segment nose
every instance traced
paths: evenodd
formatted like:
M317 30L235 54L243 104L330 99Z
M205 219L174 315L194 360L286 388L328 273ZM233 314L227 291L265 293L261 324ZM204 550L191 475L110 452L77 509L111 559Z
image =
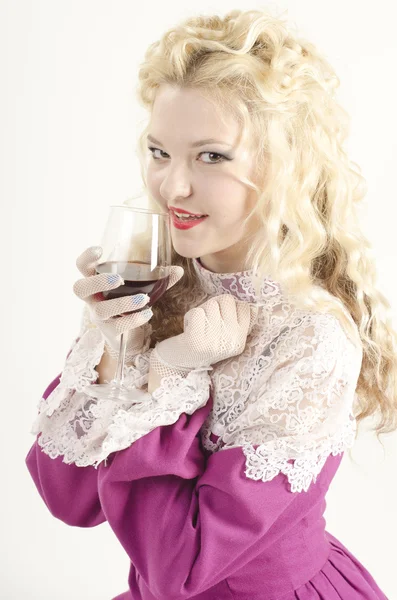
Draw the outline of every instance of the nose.
M192 189L190 177L187 169L185 169L181 166L177 167L178 166L173 167L169 166L160 185L160 191L161 195L167 202L172 203L176 202L177 198L185 198L191 196Z

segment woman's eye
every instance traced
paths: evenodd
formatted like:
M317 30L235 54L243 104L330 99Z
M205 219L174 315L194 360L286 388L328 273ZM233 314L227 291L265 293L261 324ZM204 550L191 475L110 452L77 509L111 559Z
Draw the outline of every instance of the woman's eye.
M206 154L220 158L214 162L214 161L210 160L209 162L203 161L207 164L216 164L225 160L231 160L230 158L219 153L206 151L208 152L201 152L200 155L205 154ZM164 156L155 156L155 152L158 151L163 155L167 155L168 156L165 152L158 148L152 147L147 148L149 149L149 150L152 154L153 159L155 160L159 160L159 158L164 158Z
M154 152L159 151L161 153L166 154L163 151L157 148L152 147L148 147L149 151L151 152L154 159L157 160L161 157L155 156Z
M214 163L211 161L207 164L215 164L219 162L223 162L225 160L230 160L225 156L221 154L214 152L203 152L199 154L206 154L218 157L220 158L220 160L216 160L215 163Z

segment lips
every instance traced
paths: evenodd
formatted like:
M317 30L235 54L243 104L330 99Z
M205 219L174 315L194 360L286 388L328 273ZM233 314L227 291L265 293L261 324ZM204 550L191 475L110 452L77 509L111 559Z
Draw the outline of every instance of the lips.
M183 209L178 209L171 206L172 207L169 207L170 212L174 214L174 213L178 213L182 215L197 217L206 216L209 216L205 214L192 213Z
M185 220L180 220L173 212L171 213L172 217L172 221L174 226L178 229L189 229L205 221L208 216L203 216L203 217L199 219Z

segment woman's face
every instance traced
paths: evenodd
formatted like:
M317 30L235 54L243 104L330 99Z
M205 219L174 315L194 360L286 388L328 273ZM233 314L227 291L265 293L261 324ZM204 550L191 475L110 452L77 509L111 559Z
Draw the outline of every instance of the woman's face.
M241 238L249 232L240 225L255 203L256 195L247 185L238 181L239 176L256 180L252 169L254 155L252 148L237 145L240 124L230 114L222 115L223 119L219 118L213 103L204 98L197 90L176 88L164 84L158 90L152 111L147 143L149 158L147 182L150 193L160 206L168 212L172 206L197 214L210 215L197 225L185 230L177 229L171 220L171 238L176 252L184 257L199 258L205 267L214 272L236 272L242 269L244 255L247 249L247 242ZM193 143L209 138L217 140L193 147ZM149 135L157 141L150 140Z

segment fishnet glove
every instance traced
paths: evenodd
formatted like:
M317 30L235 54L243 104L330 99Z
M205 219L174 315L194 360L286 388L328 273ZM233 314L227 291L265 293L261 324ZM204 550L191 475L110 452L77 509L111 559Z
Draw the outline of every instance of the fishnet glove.
M186 314L184 320L184 332L160 342L154 348L150 358L150 366L161 378L173 374L183 375L193 369L208 369L213 364L230 357L236 356L242 353L245 347L247 337L256 321L258 313L258 306L237 300L233 295L225 294L210 299L201 305L190 310Z
M85 278L75 282L73 288L74 294L88 304L92 321L102 333L105 339L105 348L112 357L117 359L119 354L120 338L122 332L126 337L126 353L125 358L126 362L131 362L136 355L142 353L148 349L152 328L148 321L154 315L151 308L141 312L126 314L125 313L142 308L148 303L149 297L144 294L139 294L121 297L116 299L104 300L101 292L115 289L124 283L122 277L115 273L108 273L96 274L96 267L102 254L102 248L98 246L88 247L77 259L76 266ZM172 266L167 290L175 284L183 276L184 270L179 266Z

